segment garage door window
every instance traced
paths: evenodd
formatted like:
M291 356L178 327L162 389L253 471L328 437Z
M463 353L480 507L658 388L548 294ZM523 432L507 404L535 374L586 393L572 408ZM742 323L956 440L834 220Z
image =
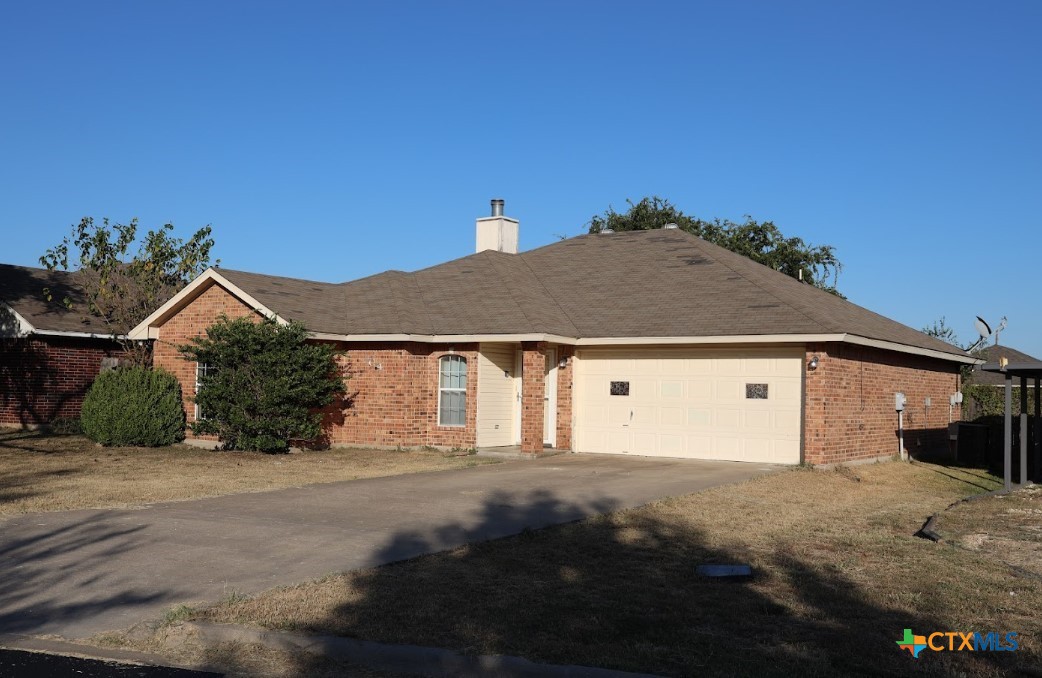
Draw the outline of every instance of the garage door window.
M746 399L768 399L768 384L764 383L746 383Z
M615 396L629 396L629 381L610 381L610 395Z
M439 362L440 367L439 396L439 426L466 426L466 392L467 370L466 360L462 356L450 355L441 358Z

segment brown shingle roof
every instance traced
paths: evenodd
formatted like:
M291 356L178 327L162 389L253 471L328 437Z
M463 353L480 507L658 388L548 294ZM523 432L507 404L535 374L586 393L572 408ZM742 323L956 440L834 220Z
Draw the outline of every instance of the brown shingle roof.
M38 330L47 331L78 332L107 334L109 330L99 318L90 315L87 310L83 290L75 273L4 264L0 264L0 299ZM70 310L61 303L66 296L73 301L74 308ZM47 302L44 293L45 288L50 290L53 301Z
M996 367L1000 357L1005 357L1009 364L1019 364L1039 362L1037 358L1007 346L999 345L992 345L980 350L977 356L987 361L985 365L974 366L971 379L973 383L997 386L1004 386L1005 376L999 373L982 371L982 367ZM1015 380L1015 384L1019 385L1019 381Z
M679 230L657 230L584 235L515 255L486 251L411 273L393 271L342 284L317 283L223 270L219 272L280 316L302 321L313 331L341 334L505 334L544 333L579 338L824 334L849 334L965 356L960 349Z

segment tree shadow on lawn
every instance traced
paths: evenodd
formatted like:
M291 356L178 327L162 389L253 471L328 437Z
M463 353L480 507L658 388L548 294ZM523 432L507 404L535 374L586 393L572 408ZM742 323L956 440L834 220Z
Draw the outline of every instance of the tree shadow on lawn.
M1001 675L1032 659L1022 653L922 652L917 660L896 645L906 627L918 634L975 629L952 629L931 616L873 604L855 582L792 551L759 552L710 544L703 532L679 514L635 510L521 534L346 575L321 584L330 587L304 606L298 622L278 601L266 603L268 616L300 630L387 642L449 648L468 654L518 655L537 662L584 665L667 675L981 675ZM440 549L463 533L475 540L500 537L505 523L515 531L587 516L589 508L542 492L529 495L498 493L486 499L481 525L446 525L431 534L405 529L389 540L379 556L386 562ZM695 575L695 566L705 563L753 563L756 577L746 582L712 580ZM339 601L316 622L313 607L328 599ZM306 675L320 666L304 658L296 673Z

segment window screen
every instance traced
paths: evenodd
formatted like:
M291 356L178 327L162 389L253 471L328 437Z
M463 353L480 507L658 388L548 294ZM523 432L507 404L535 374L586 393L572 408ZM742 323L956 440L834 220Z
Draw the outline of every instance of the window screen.
M439 383L439 426L466 426L466 392L467 370L466 361L462 356L451 355L440 358Z

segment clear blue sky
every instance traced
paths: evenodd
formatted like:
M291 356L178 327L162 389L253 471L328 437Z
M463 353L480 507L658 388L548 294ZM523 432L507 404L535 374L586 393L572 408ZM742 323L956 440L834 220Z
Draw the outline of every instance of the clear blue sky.
M1038 271L1042 234L1042 2L397 2L393 3L137 2L6 3L0 14L0 262L32 265L84 215L126 220L136 216L149 228L171 220L183 235L211 223L224 267L340 282L390 268L413 270L473 252L474 218L487 214L489 198L505 197L509 216L519 217L524 250L582 232L591 215L645 195L659 194L694 216L774 220L786 233L835 246L845 267L838 285L853 301L918 328L944 315L965 340L973 336L973 316L1010 317L1003 342L1042 357L1042 319Z

